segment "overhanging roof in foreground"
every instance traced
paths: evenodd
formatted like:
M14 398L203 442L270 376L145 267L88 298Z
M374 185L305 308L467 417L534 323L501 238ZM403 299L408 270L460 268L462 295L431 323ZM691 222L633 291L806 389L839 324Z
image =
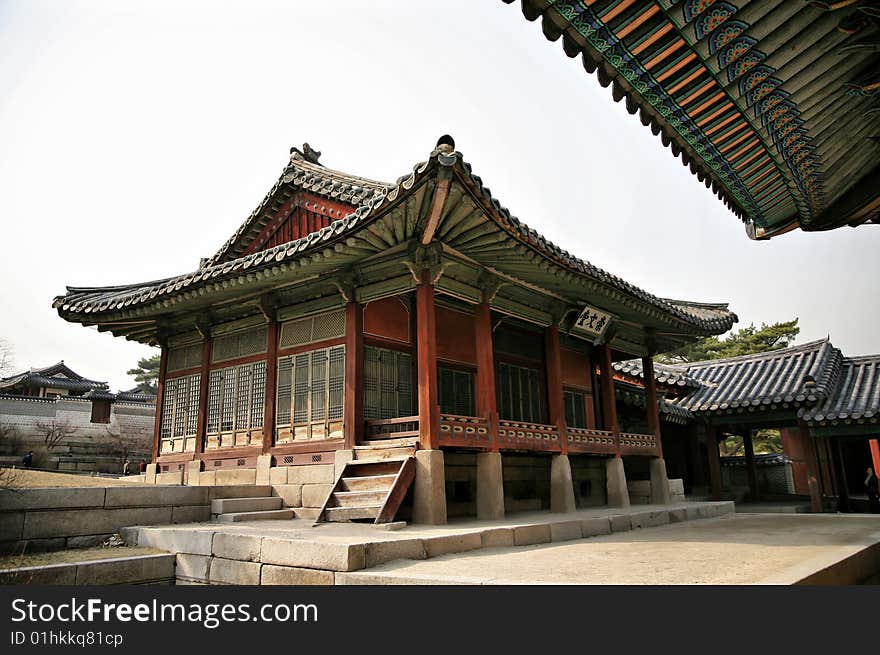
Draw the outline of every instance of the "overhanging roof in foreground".
M880 11L876 2L808 2L800 0L521 0L523 14L530 22L540 18L544 35L553 42L561 37L564 52L570 57L580 56L588 73L595 73L603 86L611 85L614 101L625 100L627 111L636 115L744 222L750 238L767 238L798 228L811 231L880 222L880 57L877 40Z
M412 245L424 240L432 209L439 206L431 242L442 244L442 254L455 263L443 271L439 284L451 284L455 293L467 297L472 291L464 272L482 266L503 281L493 304L526 311L535 293L570 312L589 303L613 314L619 326L610 345L631 354L672 348L704 336L726 332L738 318L723 304L694 303L657 297L565 251L516 218L496 200L460 153L447 146L434 149L428 158L394 183L381 183L326 168L295 149L283 173L259 206L219 251L194 272L162 280L112 287L71 287L52 303L62 318L150 344L159 343L160 324L172 315L194 314L247 297L250 303L266 292L328 278L369 261L388 260L382 270L389 275L400 275L404 285L413 284L404 267ZM282 220L294 194L304 191L351 207L351 212L308 236L255 252L247 252L260 230L272 221ZM550 306L530 309L539 322L552 320Z

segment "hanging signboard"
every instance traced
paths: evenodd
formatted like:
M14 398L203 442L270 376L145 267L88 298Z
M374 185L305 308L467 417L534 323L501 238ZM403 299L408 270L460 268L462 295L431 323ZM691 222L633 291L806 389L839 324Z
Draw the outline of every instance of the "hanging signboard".
M602 311L590 306L585 306L579 315L573 327L575 331L583 333L592 337L600 337L604 334L611 322L613 316L606 312Z

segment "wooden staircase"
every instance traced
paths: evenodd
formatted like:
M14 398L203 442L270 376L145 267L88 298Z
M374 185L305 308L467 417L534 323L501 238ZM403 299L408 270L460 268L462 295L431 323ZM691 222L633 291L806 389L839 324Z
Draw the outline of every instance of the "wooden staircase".
M354 460L347 462L337 479L316 521L341 522L371 520L377 524L392 522L415 476L415 441L411 439L385 439L380 441L368 441L355 447Z

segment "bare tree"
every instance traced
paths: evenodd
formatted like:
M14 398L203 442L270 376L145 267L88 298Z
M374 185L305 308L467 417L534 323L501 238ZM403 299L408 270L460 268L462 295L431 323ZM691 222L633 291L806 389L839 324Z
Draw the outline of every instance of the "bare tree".
M107 429L108 441L114 454L118 454L122 463L133 455L142 455L150 451L152 443L151 435L137 432L132 433L124 430L114 430L108 427Z
M67 418L62 419L53 419L49 421L42 421L37 423L37 428L44 436L44 443L47 451L51 452L55 448L63 444L63 442L76 433L77 429Z
M0 338L0 377L5 377L11 375L14 367L13 352L11 347L5 339Z

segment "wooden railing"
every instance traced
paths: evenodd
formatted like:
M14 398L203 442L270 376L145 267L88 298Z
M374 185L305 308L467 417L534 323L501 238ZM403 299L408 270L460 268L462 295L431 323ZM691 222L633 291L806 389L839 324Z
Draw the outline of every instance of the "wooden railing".
M365 439L370 440L393 439L419 436L419 416L409 416L386 419L370 419L365 421Z
M499 420L498 443L501 448L523 449L524 450L561 451L561 440L557 426L516 421Z
M620 447L620 453L626 455L658 455L657 438L653 435L630 433L622 433L619 435Z
M440 430L439 445L444 446L455 446L477 448L488 448L490 444L490 435L488 422L485 418L447 414L440 414Z
M598 454L615 454L618 450L618 441L612 432L603 430L577 428L567 427L567 435L568 449L572 452Z

